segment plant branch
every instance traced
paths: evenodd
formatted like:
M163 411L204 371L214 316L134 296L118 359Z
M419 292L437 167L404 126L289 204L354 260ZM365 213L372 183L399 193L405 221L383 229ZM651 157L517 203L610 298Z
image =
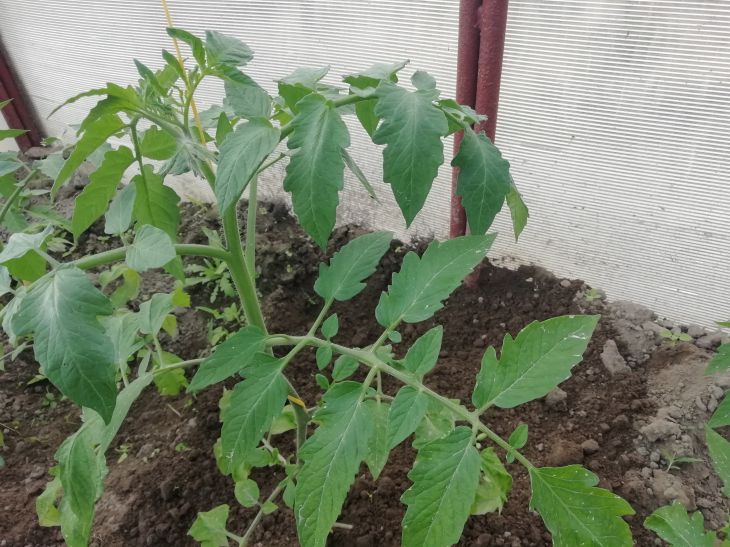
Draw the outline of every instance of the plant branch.
M153 371L153 374L160 374L171 370L183 368L188 368L199 364L205 359L199 358L179 362L168 365L162 366Z
M285 488L281 482L271 493L262 505L252 521L241 539L240 545L242 547L246 547L256 527L262 519L264 515L263 507L266 503L273 502L281 493Z
M383 361L370 351L350 348L329 342L315 337L307 336L302 337L282 335L276 335L268 338L267 343L271 345L288 345L304 343L317 347L331 345L335 352L353 357L362 363L371 368L371 373L378 370L384 372L405 384L413 387L435 399L454 413L470 424L473 428L481 431L493 442L512 455L524 466L529 469L535 468L532 463L497 434L481 422L478 414L470 411L463 406L435 392L423 384L416 378L405 372L395 369Z
M107 264L124 260L128 247L124 246L99 253L83 257L69 263L70 264L84 270ZM176 253L180 256L203 256L228 261L229 254L226 250L208 245L190 244L175 244Z
M0 224L2 223L15 202L32 178L38 173L38 169L32 169L27 176L17 183L17 187L7 199L0 213Z
M257 191L257 176L255 173L249 184L249 194L247 211L246 230L246 239L245 243L246 261L249 273L255 280L255 254L256 232L256 221L258 204Z

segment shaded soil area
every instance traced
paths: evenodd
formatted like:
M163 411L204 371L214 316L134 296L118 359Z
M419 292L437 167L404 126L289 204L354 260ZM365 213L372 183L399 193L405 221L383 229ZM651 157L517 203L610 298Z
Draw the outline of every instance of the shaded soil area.
M530 440L524 452L537 465L583 464L601 477L601 485L626 497L638 513L628 519L638 545L654 545L654 536L640 528L646 515L666 500L646 489L661 466L641 432L665 403L649 380L674 363L676 355L698 349L690 344L669 348L653 340L648 354L618 373L607 367L601 355L614 339L621 354L630 351L615 325L614 314L601 300L586 302L583 282L561 280L533 266L510 270L484 262L475 288L459 288L432 320L402 328L403 341L394 347L400 355L418 336L437 323L446 329L439 363L425 382L440 393L468 403L485 346L499 346L505 333L515 334L530 322L568 313L604 312L583 362L575 370L575 374L550 396L515 409L489 411L484 420L498 433L507 436L521 423L528 423ZM217 385L196 396L163 397L150 388L135 403L108 456L109 471L95 521L93 545L106 546L175 546L196 545L186 534L197 513L226 502L231 507L229 529L241 535L255 512L237 505L231 478L220 475L212 452L220 432L218 401L225 386ZM62 544L59 529L38 526L34 503L49 477L46 472L61 441L78 427L79 411L45 382L27 385L38 370L30 352L24 352L0 374L0 423L6 442L0 452L6 463L0 474L0 546L50 546ZM305 333L319 310L319 300L312 288L320 262L359 231L355 228L338 229L326 254L313 246L281 205L261 206L258 260L262 295L271 332ZM378 482L362 466L339 519L352 529L336 528L329 541L332 546L399 546L400 524L405 508L398 499L410 484L407 475L416 454L407 441L395 449ZM526 473L517 463L507 466L515 479L513 491L502 513L469 518L459 545L550 546L550 536L537 515L528 510L529 485ZM394 243L365 290L350 303L336 305L341 327L335 342L355 346L371 344L382 333L374 318L375 304L407 251L424 245ZM205 354L208 347L207 315L189 310L178 311L179 335L165 342L165 348L188 360ZM251 544L266 546L297 546L292 512L280 502L280 510L264 518ZM309 407L322 395L315 381L314 353L302 352L287 372ZM209 209L188 206L181 232L189 242L205 242L199 227L217 227ZM703 496L719 507L723 503L708 471L691 474L694 500ZM254 472L264 497L284 476L279 467ZM78 245L81 252L104 249L116 244L92 232ZM172 287L165 277L154 272L145 279L143 294ZM199 286L191 290L193 306L209 306L209 288ZM290 433L274 438L285 455L294 447ZM384 390L393 395L399 386L386 380ZM689 473L682 468L671 476Z

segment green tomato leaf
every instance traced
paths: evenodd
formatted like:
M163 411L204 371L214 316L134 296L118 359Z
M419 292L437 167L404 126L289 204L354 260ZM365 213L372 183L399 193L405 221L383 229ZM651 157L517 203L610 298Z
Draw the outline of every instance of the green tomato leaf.
M224 141L227 136L234 131L230 121L225 113L221 112L219 116L218 121L216 127L216 132L215 136L216 144L220 147Z
M370 438L367 455L365 461L374 480L377 480L385 465L389 456L390 448L388 441L388 423L390 408L388 404L381 401L369 401L371 414L373 423L373 432Z
M355 104L355 109L356 115L362 126L371 138L372 139L377 129L380 119L375 111L378 102L375 98L369 100L361 101Z
M300 111L291 123L292 133L288 141L288 148L294 152L286 169L284 189L292 194L293 208L303 228L321 247L325 248L336 219L336 212L339 201L338 193L344 186L344 162L341 151L350 145L350 137L346 126L333 104L322 96L313 94L301 100L298 105Z
M391 449L398 445L416 430L426 414L429 402L429 396L424 392L418 390L412 386L407 385L400 388L391 404L388 419L388 445Z
M402 61L402 62L390 64L381 63L377 63L362 72L350 74L343 77L343 81L352 87L360 91L371 89L374 91L381 82L385 82L398 83L398 78L397 73L407 65L409 61ZM354 89L353 93L358 93Z
M235 80L226 79L224 85L226 97L225 103L235 115L246 119L261 118L269 118L272 106L271 98L266 91L259 86L251 78L249 83L242 83L242 77Z
M173 311L174 307L172 294L156 293L151 296L150 299L140 304L139 309L136 315L140 332L147 334L157 335L160 330L167 315Z
M328 535L340 512L348 491L362 462L368 455L370 438L373 432L373 422L370 413L370 406L363 401L363 386L355 382L343 382L332 387L323 397L323 405L314 416L314 420L319 423L319 427L300 449L300 456L304 463L298 476L295 493L295 514L300 543L304 547L324 547Z
M717 428L730 425L730 395L726 394L722 401L716 409L707 425L712 428Z
M226 524L230 508L226 503L206 512L199 512L188 533L192 538L201 543L201 547L229 547L229 542L226 533Z
M154 375L154 382L160 395L165 396L177 396L183 391L188 384L185 370L181 368L177 368L160 372L158 369ZM153 353L153 360L156 368L181 362L181 358L171 353L162 351L162 362L157 355Z
M133 213L135 220L141 224L148 224L161 229L167 233L175 241L180 218L178 204L180 199L172 189L164 185L162 177L154 172L151 166L145 164L143 174L136 175L132 180L136 190Z
M65 395L78 404L96 410L107 423L111 418L117 395L115 376L116 369L112 345L97 317L113 313L111 303L91 282L81 270L71 267L60 267L32 285L12 320L12 328L17 335L33 334L35 359L41 364L43 374Z
M302 67L297 69L290 75L278 81L278 88L280 96L284 99L286 105L295 113L300 112L300 107L296 105L300 100L320 87L319 82L329 71L329 67L315 68Z
M162 267L176 257L176 253L175 248L167 233L160 229L150 225L144 225L137 229L133 243L127 247L125 261L129 267L138 272L142 272L152 269Z
M644 522L644 527L655 532L659 537L674 547L714 547L716 543L716 534L712 532L705 532L703 515L699 510L690 516L687 511L681 503L675 501L670 505L661 507L652 513Z
M514 183L512 183L509 192L506 196L506 201L511 213L511 217L516 241L518 240L527 223L529 216L529 211Z
M434 327L421 336L409 349L403 361L404 368L410 372L421 377L430 371L435 365L438 359L441 347L443 332L443 327L439 325Z
M40 526L47 527L60 526L61 522L59 509L56 504L56 500L62 495L62 485L60 479L57 475L57 467L56 474L52 480L48 482L43 492L36 499L36 511L38 518L38 522Z
M447 546L457 543L471 511L471 506L476 494L480 470L480 456L473 444L471 429L462 426L455 429L447 436L426 445L419 450L414 466L407 476L414 484L401 496L401 501L408 506L402 525L402 546L407 547L426 547Z
M138 333L139 324L137 317L132 313L126 313L119 315L107 316L103 318L102 324L104 325L106 336L111 340L114 351L114 361L120 368L124 367L128 360L144 343L139 340Z
M332 359L333 353L332 347L329 345L318 347L316 351L316 363L319 370L321 370L327 367Z
M710 362L706 370L705 374L713 374L721 372L730 368L730 342L720 345Z
M24 165L18 159L16 153L8 152L0 153L0 177L13 173Z
M256 506L258 503L260 492L259 488L256 482L250 479L246 479L236 482L234 492L237 501L244 507L248 508Z
M265 334L257 327L250 325L241 329L216 348L215 352L201 363L188 388L189 392L198 391L206 387L219 382L245 369L252 364L255 356L265 350Z
M634 511L626 501L607 490L594 487L598 482L597 476L578 465L572 465L565 467L530 468L529 472L532 488L530 509L537 511L541 516L552 536L553 544L557 547L572 547L578 545L586 545L610 547L633 546L631 533L627 524L621 517L625 515L633 515Z
M331 339L338 333L339 329L339 321L336 313L331 315L322 323L321 328L322 335L327 339Z
M10 235L6 245L0 254L0 264L7 264L22 258L28 253L44 249L44 244L46 240L53 232L53 226L46 226L43 231L35 234L17 233Z
M229 207L234 206L264 160L275 148L279 141L279 130L273 127L269 121L258 118L238 126L235 131L226 138L221 147L215 187L215 193L221 211L226 211Z
M72 221L72 232L75 239L103 215L113 197L125 171L134 162L134 156L129 148L123 146L118 149L107 151L101 164L89 177L89 183L83 190L76 199Z
M229 407L222 414L223 423L221 436L223 453L229 471L236 469L247 460L251 453L256 449L264 434L270 429L273 422L280 414L287 400L288 384L282 373L282 361L261 352L243 372L245 379L237 384L232 393Z
M513 339L509 334L505 336L499 361L494 348L490 347L485 353L472 397L472 401L477 408L494 405L504 408L512 408L545 395L563 381L570 377L571 369L580 362L600 317L587 316L563 316L529 324Z
M77 142L72 152L64 164L52 186L51 192L53 197L58 190L72 175L89 155L106 142L108 138L122 130L126 125L116 114L104 114L92 122L88 125Z
M405 257L400 271L394 274L387 292L382 293L376 310L376 318L381 325L390 329L402 321L413 323L427 319L443 307L442 301L448 297L458 286L466 275L481 262L496 236L492 235L473 235L460 237L443 242L431 242L421 258L414 252L409 252Z
M724 486L723 491L725 495L730 497L730 443L721 435L709 427L706 427L706 442L713 465L716 472L723 482Z
M359 362L353 357L346 355L340 355L335 362L332 373L333 381L341 381L352 375L359 368Z
M216 31L206 31L205 49L207 53L209 64L214 65L221 64L235 66L233 67L245 65L253 59L253 51L244 43L236 38L228 36Z
M462 204L465 209L471 233L484 234L488 230L497 214L502 209L505 199L511 188L511 179L508 162L502 158L501 154L484 133L477 134L468 126L464 131L464 135L457 155L451 165L459 168L457 184L457 195L462 198Z
M434 90L410 92L397 86L390 84L380 86L378 92L379 101L375 108L375 115L384 120L373 136L373 143L387 146L383 151L383 177L385 182L391 185L396 200L409 226L424 204L440 166L444 162L442 137L448 135L448 125L444 113L432 104L439 94Z
M160 129L156 126L151 126L143 135L140 144L140 150L143 156L156 160L165 160L171 158L175 153L177 149L177 144L174 136L168 132Z
M429 443L442 438L448 434L453 430L455 423L455 418L453 413L437 400L430 398L425 416L417 427L412 445L415 449L419 450Z
M350 299L362 291L365 287L363 280L372 275L382 257L389 248L393 233L387 232L375 232L355 238L335 253L328 264L320 264L319 277L315 283L314 290L326 301L338 300L343 301Z
M201 39L182 29L177 28L167 27L166 30L168 35L172 38L180 40L190 46L194 58L198 64L202 67L206 66L205 47Z
M481 452L481 456L480 464L481 474L474 501L471 508L471 515L481 515L495 511L500 511L506 501L512 486L512 477L507 471L494 450L490 447Z
M128 184L122 188L112 200L105 215L105 226L104 233L109 234L118 235L128 230L132 221L134 206L136 199L136 188L135 184Z
M38 168L44 174L50 178L55 180L60 172L65 161L63 157L63 151L50 154L42 160L38 160L34 163L34 167Z
M29 131L25 129L0 129L0 140L10 138L14 138L23 135Z

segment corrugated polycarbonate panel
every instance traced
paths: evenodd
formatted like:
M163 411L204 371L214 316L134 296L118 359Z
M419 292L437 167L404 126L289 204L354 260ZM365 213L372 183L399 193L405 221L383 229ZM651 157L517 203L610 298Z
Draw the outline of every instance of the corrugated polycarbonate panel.
M606 290L611 298L638 301L673 319L707 324L730 313L730 239L726 220L730 202L727 180L730 150L730 1L668 0L511 0L497 142L513 165L514 176L532 211L531 222L517 245L510 236L508 215L500 215L497 255L540 264L562 276L579 277ZM453 95L456 53L458 4L455 0L221 1L170 0L176 25L198 32L211 28L235 35L250 44L258 55L247 71L272 92L275 79L300 66L331 65L330 84L347 72L362 69L372 63L411 59L413 67L432 71L445 95ZM106 2L0 0L0 36L42 116L69 96L111 80L123 83L136 79L132 57L156 67L160 48L170 48L159 3L154 0ZM381 204L373 204L353 179L348 179L341 218L395 231L402 237L411 234L445 236L448 230L449 168L443 168L431 198L410 231L406 231L387 188L380 181L379 152L353 125L353 151L367 175L376 182ZM89 102L81 102L45 123L54 134L79 121ZM221 101L221 88L213 85L200 90L203 106ZM280 185L280 171L267 178L268 192Z

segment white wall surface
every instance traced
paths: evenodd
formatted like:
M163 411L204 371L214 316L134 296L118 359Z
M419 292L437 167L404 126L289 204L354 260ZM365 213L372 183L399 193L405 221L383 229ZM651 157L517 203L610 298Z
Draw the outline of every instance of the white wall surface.
M506 214L496 221L501 234L494 255L540 264L562 276L579 277L605 290L611 299L632 299L672 319L708 325L730 314L730 237L726 220L730 204L727 176L730 151L730 0L511 0L497 141L512 164L514 176L533 214L520 243L514 243ZM175 25L200 33L209 28L236 35L256 51L256 60L246 71L273 92L275 79L300 66L331 65L330 83L337 83L340 75L377 63L410 59L413 67L434 73L445 95L454 95L458 5L454 0L342 0L214 1L170 0ZM153 67L159 66L159 49L171 47L164 31L164 17L158 1L0 0L0 37L42 117L69 96L109 81L128 83L136 79L133 56ZM348 180L341 220L395 230L402 238L410 234L443 237L447 234L450 170L444 166L429 202L408 232L384 184L376 186L383 204L373 204L354 180ZM353 153L371 180L380 181L379 151L353 130ZM81 102L44 122L49 133L69 132L68 125L79 122L90 102ZM203 106L221 101L221 88L213 85L200 90ZM269 189L281 184L276 172L268 179ZM192 190L191 180L181 182Z

